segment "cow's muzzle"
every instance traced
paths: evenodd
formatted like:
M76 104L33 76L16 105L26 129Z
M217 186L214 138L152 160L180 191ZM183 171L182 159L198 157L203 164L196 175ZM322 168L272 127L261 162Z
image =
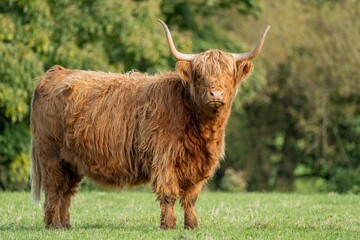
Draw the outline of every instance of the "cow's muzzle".
M207 102L207 106L213 110L217 110L218 109L224 105L224 92L220 90L209 90L207 93L207 97L208 101Z
M224 98L224 91L218 90L209 90L207 93L209 102L223 102Z
M224 102L218 101L209 101L207 104L208 107L212 109L216 109L215 110L223 106L224 104Z

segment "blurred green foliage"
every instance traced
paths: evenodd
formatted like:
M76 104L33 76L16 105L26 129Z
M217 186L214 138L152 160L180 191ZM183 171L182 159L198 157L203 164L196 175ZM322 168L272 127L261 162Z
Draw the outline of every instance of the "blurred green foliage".
M255 60L255 72L242 86L234 103L232 115L227 129L226 158L210 186L227 191L259 191L268 190L310 192L334 191L360 193L360 86L358 70L360 63L360 26L360 6L357 0L310 1L306 0L295 1L221 0L176 0L172 1L158 0L83 0L79 1L61 0L0 0L0 184L7 189L28 189L29 161L29 115L31 94L37 78L55 63L65 67L117 72L122 72L136 69L152 73L174 68L175 62L168 50L162 28L157 22L157 18L164 20L171 30L177 47L180 51L196 53L215 48L231 52L249 51L266 25L271 23L272 27L260 57ZM95 189L90 183L85 182L84 189Z
M224 173L224 175L221 179L219 183L220 187L218 188L223 191L230 192L245 192L247 189L247 181L244 172L240 171L235 171L235 170L231 168L227 168Z
M259 64L263 65L266 71L264 76L266 81L256 92L253 101L241 103L242 108L234 109L228 130L225 167L231 167L245 171L248 176L248 190L306 191L311 192L334 191L344 193L349 192L360 193L360 84L359 78L360 54L360 2L355 0L337 1L305 1L291 1L263 2L262 8L266 9L258 19L244 18L240 27L249 29L244 32L253 38L259 33L251 31L271 22L272 28L265 47L268 51L263 51ZM230 24L227 19L224 24Z

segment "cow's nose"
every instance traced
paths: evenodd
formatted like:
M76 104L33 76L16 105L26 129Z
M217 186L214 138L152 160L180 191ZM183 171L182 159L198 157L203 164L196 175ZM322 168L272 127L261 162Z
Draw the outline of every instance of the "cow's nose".
M212 101L223 101L224 93L223 91L210 90L209 93L210 96L209 96Z

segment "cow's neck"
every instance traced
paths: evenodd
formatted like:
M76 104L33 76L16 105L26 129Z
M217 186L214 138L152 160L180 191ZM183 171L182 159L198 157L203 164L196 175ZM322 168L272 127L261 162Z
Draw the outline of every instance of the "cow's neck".
M194 113L193 117L203 131L209 133L214 133L222 129L224 129L227 123L230 112L230 110L229 112L230 107L224 106L215 116L211 113L206 113L203 109L197 108L197 109Z
M230 113L227 109L223 109L215 118L209 118L203 115L196 111L195 114L192 118L192 124L198 133L203 138L206 143L206 145L203 150L208 152L213 158L214 163L220 159L223 155L225 129L228 119Z
M228 118L227 114L224 114L212 119L201 119L199 116L195 118L197 122L197 125L199 132L208 144L206 145L209 147L213 144L214 144L218 147L222 147L218 145L219 141L223 141L224 136L225 132L225 127L227 123L227 118ZM214 149L208 149L211 151Z

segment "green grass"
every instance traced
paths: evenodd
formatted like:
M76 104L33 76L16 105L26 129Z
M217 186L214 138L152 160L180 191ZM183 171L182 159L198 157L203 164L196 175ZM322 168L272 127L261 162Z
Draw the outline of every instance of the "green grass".
M16 193L0 192L0 239L360 239L360 195L342 195L334 194L312 195L266 193L245 193L241 194L225 193L213 193L205 192L201 194L197 203L197 210L199 225L199 229L193 230L184 230L182 210L176 203L177 229L165 231L159 229L159 220L160 210L154 194L143 192L122 191L124 192L80 192L73 200L71 210L71 220L73 227L69 230L45 230L42 222L43 214L42 207L33 205L29 199L29 193Z

